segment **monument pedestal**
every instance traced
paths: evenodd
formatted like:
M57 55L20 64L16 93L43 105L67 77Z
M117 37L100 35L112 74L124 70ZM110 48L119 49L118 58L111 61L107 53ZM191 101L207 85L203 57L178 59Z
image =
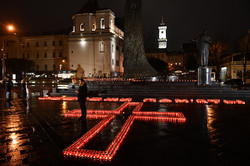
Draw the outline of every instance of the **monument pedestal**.
M212 68L207 66L200 66L198 69L198 85L211 85L211 78Z

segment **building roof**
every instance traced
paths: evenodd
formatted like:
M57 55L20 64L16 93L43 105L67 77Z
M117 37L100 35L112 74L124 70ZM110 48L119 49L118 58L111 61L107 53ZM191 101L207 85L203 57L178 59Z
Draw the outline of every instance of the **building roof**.
M83 13L96 13L97 10L101 10L101 9L98 5L97 0L88 0L80 10L78 13L78 14Z
M167 49L158 49L155 48L151 49L145 49L145 53L167 53Z

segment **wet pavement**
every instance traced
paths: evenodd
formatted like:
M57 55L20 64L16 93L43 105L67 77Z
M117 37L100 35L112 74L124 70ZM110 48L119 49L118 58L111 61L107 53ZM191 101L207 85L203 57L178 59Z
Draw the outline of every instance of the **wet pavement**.
M92 120L88 120L86 129L82 128L82 123L76 118L67 118L63 115L72 109L79 109L79 104L75 101L39 101L36 97L32 97L30 101L26 102L16 99L11 102L13 106L9 106L1 94L0 105L0 165L106 165L186 165L190 164L197 165L250 165L250 143L249 145L250 135L249 129L250 123L250 106L248 101L245 105L227 105L223 104L215 105L211 104L207 105L201 104L171 104L145 103L142 108L143 111L178 112L182 112L186 118L185 124L178 124L165 122L135 121L128 133L116 155L111 162L103 162L73 157L69 158L63 156L63 150L80 138L84 133L92 128L101 121L100 119ZM117 133L121 128L129 115L117 115L113 122L94 139L87 146L87 148L101 150L106 148L109 143L114 139ZM122 104L114 102L88 102L86 108L96 110L114 110ZM130 112L134 108L129 108L126 112Z

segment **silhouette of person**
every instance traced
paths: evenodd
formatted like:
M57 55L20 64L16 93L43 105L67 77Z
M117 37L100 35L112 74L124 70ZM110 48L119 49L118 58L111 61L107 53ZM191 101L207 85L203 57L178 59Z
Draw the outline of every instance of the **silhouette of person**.
M4 81L5 85L6 97L6 101L9 101L10 103L11 97L11 91L13 83L12 82L9 77L6 77L6 80Z
M80 79L79 82L79 90L74 91L77 93L78 100L81 110L82 117L81 115L80 119L82 122L86 121L86 105L85 105L87 94L87 89L86 82L82 79Z
M26 86L26 80L24 77L21 81L21 86L22 96L22 100L26 100L27 95Z

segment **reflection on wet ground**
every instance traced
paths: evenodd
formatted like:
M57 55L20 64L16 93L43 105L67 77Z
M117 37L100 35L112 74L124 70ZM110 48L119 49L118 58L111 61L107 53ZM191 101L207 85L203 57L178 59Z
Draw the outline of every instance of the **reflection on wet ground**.
M249 156L250 143L249 145L250 133L248 130L250 114L249 108L249 102L245 105L229 105L221 104L217 105L191 104L173 104L145 103L141 111L181 112L186 116L186 123L180 124L157 122L135 121L133 126L121 146L117 154L111 162L104 164L117 165L158 165L164 163L168 165L181 165L185 164L206 165L242 165L250 162ZM99 162L86 159L65 158L62 153L65 148L69 146L79 138L87 131L96 125L101 120L88 120L87 124L83 124L76 118L67 118L63 115L70 110L79 109L79 104L75 101L38 101L35 97L28 103L17 100L12 102L15 107L11 106L7 109L5 100L0 99L0 165L83 165L99 165ZM124 123L127 115L120 115L115 118L110 125L92 140L88 145L89 148L104 149L114 138ZM114 110L123 103L112 102L87 102L87 109L104 110ZM133 106L129 109L133 110Z

